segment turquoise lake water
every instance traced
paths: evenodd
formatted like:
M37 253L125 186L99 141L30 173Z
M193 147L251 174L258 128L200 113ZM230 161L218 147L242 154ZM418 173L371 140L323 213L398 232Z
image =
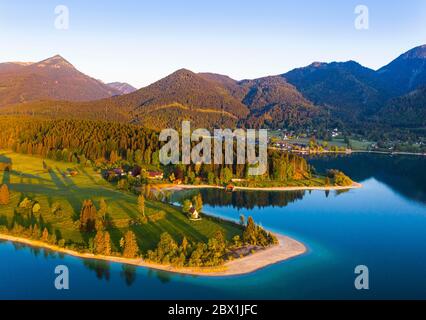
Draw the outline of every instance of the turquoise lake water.
M190 299L362 299L407 298L426 299L426 157L418 157L361 154L352 156L319 158L310 160L318 172L323 172L329 168L341 169L355 180L364 184L363 188L342 193L317 191L309 192L244 192L226 193L215 190L202 190L205 212L237 220L241 214L253 216L256 222L271 230L289 235L304 243L310 249L306 254L263 269L249 275L220 278L208 278L178 275L142 268L126 267L119 264L84 260L7 242L0 242L0 299ZM54 286L54 270L57 265L67 265L70 272L70 291L57 291ZM371 290L357 291L354 285L355 275L354 270L357 265L366 265L369 269Z

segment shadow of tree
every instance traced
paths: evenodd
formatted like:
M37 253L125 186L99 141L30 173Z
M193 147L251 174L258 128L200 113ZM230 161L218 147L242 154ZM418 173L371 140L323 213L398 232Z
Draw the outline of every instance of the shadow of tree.
M26 179L34 179L38 181L40 183L45 182L49 182L49 180L33 174L30 174L15 170L11 170L10 173L11 175L20 177L21 179L25 178Z
M4 154L0 154L0 172L3 172L2 183L2 184L6 184L9 185L10 183L10 172L12 169L12 159Z
M98 184L96 180L94 179L92 175L90 175L82 166L79 170L90 180L91 180L92 183L97 184Z
M0 226L10 227L9 226L9 222L7 216L3 215L1 215L0 218Z
M3 173L2 185L3 184L5 184L9 186L10 184L10 172L9 170L5 170Z
M73 221L77 221L80 217L80 214L81 204L84 199L80 199L82 198L78 196L75 196L74 191L74 190L70 190L64 182L60 178L55 172L52 168L50 171L49 169L49 174L53 183L54 183L58 190L58 191L62 191L66 192L66 197L74 212L72 216ZM75 191L79 191L79 190L74 184Z
M116 251L120 251L121 250L120 245L120 240L123 236L123 234L120 229L116 226L114 222L111 218L109 214L107 214L107 218L106 220L108 221L107 226L107 230L110 234L112 245L116 250Z

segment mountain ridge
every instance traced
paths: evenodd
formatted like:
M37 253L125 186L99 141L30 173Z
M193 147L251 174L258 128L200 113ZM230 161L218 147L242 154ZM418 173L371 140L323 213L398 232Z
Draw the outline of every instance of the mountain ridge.
M426 45L411 49L376 71L366 67L353 60L342 62L314 62L305 67L294 69L286 73L249 80L235 80L228 76L214 73L195 73L186 69L181 69L152 84L138 90L127 93L120 92L91 102L76 101L14 102L12 109L3 109L7 112L19 109L24 112L49 116L55 111L58 116L66 117L79 115L81 117L109 119L135 123L153 128L166 127L175 127L182 119L197 122L200 127L234 126L251 127L288 128L320 126L328 126L338 122L350 127L355 128L365 122L380 124L381 119L386 123L395 123L386 119L386 110L391 110L390 105L398 105L398 110L406 110L414 115L407 115L407 119L414 119L423 106L404 109L403 103L423 103L423 99L410 99L422 86L426 86ZM0 80L11 70L53 69L58 75L69 69L78 72L68 61L58 55L37 63L25 65L17 64L0 64ZM52 100L48 96L38 100ZM108 86L98 81L97 85ZM36 77L32 82L41 80Z
M33 63L10 63L0 64L0 106L44 100L56 100L85 101L96 100L112 96L121 92L109 87L101 82L86 75L77 70L74 66L60 55L55 56Z
M123 82L110 82L112 83L107 83L107 85L115 90L117 90L122 94L129 94L133 92L138 90L138 89L127 83Z

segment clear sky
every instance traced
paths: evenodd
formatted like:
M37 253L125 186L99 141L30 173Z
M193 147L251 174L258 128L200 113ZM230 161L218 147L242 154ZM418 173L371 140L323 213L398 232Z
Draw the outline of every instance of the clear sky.
M426 43L426 0L293 0L211 0L133 0L55 0L16 0L10 1L0 0L0 61L38 61L59 53L84 73L107 82L116 81L125 81L137 87L145 86L180 68L185 68L198 72L209 71L228 75L236 79L252 78L283 73L293 68L307 65L314 61L338 61L355 60L366 66L376 69L411 48ZM368 5L370 16L369 30L357 30L354 25L356 16L354 12L356 5ZM59 30L55 28L55 8L58 4L69 7L69 30Z

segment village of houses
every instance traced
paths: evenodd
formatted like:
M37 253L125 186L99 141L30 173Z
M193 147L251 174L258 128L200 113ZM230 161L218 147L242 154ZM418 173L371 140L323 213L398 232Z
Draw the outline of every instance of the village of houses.
M120 167L116 167L118 168L113 168L104 172L104 176L107 180L111 180L111 178L115 177L119 177L132 176L140 180L143 176L150 180L163 180L164 176L164 173L160 171L148 171L144 169L138 168L136 168L132 171L126 171L122 168Z
M281 131L279 129L279 133L275 135L269 139L269 148L274 149L278 149L283 151L299 153L303 154L316 153L325 153L329 152L336 153L351 153L353 150L342 145L338 146L334 144L324 141L320 143L317 140L308 138L309 134L303 134L297 135L293 132ZM330 132L330 138L335 139L341 137L341 132L336 128Z

